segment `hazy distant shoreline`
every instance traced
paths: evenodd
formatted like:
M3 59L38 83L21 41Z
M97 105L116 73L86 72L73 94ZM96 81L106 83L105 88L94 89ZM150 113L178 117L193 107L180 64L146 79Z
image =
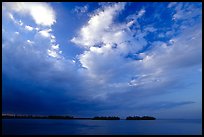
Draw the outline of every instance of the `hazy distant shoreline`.
M131 116L126 117L126 119L121 119L120 117L114 116L104 116L98 117L98 116L91 118L84 118L69 116L46 116L30 115L24 115L8 114L3 114L2 117L2 119L56 119L71 120L155 120L156 118L149 116L142 116L144 117L135 116L131 117Z

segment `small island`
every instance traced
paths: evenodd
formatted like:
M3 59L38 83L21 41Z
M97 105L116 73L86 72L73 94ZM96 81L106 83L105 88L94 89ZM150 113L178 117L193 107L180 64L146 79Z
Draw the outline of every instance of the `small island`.
M130 116L125 119L127 120L155 120L156 118L149 116L145 116L141 117L137 116L133 116L133 117Z
M98 116L91 118L83 118L79 117L67 116L62 116L52 115L48 116L36 115L25 115L9 114L2 114L2 118L5 119L55 119L72 120L120 120L120 117L114 116ZM129 116L124 120L155 120L156 118L149 116L145 116L141 117L137 116Z

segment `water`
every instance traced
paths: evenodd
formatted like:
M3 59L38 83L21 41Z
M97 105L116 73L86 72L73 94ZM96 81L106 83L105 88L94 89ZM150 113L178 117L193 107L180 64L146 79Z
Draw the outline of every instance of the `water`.
M31 119L3 119L2 130L3 135L10 134L24 135L22 134L31 135L68 135L72 134L81 135L95 135L93 134L102 135L132 135L130 134L137 135L202 135L202 120L148 120L144 121L144 120L139 121L135 120L127 121L129 120L63 120Z

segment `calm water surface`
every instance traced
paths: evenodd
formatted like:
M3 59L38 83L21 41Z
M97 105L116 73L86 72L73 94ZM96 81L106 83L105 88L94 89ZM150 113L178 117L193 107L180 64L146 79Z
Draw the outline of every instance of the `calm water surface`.
M134 120L130 121L126 120L73 120L58 120L36 119L3 119L2 130L3 134L11 134L42 135L63 135L72 134L82 135L87 134L92 135L96 134L107 135L132 135L130 134L139 135L168 135L178 135L176 134L183 135L202 135L202 121L200 120L148 120L146 121L142 120L138 121Z

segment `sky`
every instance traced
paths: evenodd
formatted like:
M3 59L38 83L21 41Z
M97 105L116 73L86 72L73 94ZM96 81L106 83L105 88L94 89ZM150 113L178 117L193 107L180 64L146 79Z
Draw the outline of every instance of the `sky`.
M110 2L53 2L49 3L35 2L24 3L20 2L2 2L2 113L30 114L51 115L71 115L75 117L116 116L124 117L137 115L142 116L146 115L158 118L183 119L201 119L202 115L202 2L196 2Z

